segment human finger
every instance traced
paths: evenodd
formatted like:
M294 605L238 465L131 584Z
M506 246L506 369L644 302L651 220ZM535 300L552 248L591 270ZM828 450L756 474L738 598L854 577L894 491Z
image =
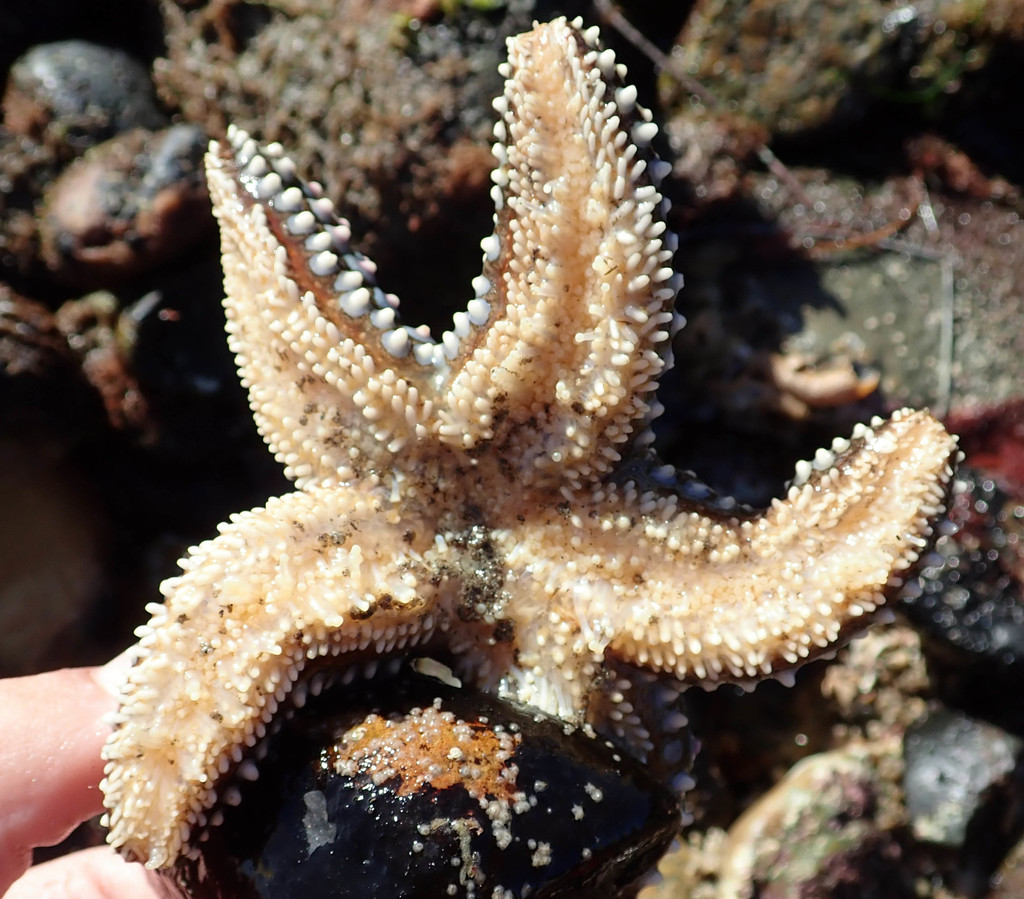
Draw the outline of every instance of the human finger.
M110 729L102 719L117 703L105 686L103 669L64 669L37 675L0 680L0 847L0 895L30 865L32 848L58 843L77 825L103 809L99 785L103 768L101 749Z
M142 865L127 862L108 847L102 846L76 852L30 868L11 887L4 899L156 899L160 896Z

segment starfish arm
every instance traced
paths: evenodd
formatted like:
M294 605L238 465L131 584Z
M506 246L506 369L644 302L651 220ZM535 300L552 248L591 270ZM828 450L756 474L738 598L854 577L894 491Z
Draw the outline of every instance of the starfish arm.
M602 487L571 516L576 554L569 558L536 522L522 543L520 563L557 606L574 610L585 625L591 647L642 668L665 671L708 688L725 681L746 682L792 668L868 623L866 614L882 603L918 556L942 507L956 443L928 413L903 411L869 429L860 427L850 441L837 441L832 452L820 451L806 479L762 514L739 515L700 509L672 494L639 491L632 485Z
M396 323L397 300L376 287L373 263L350 248L348 225L316 188L295 178L293 164L275 146L260 148L241 130L230 128L228 145L212 144L207 159L207 181L221 230L228 337L260 431L287 472L299 484L353 479L368 471L384 471L409 438L425 435L432 406L421 395L428 369L407 355L419 333Z
M164 583L165 604L150 604L151 621L140 629L139 658L124 687L112 737L103 752L107 762L104 785L112 845L151 867L166 867L188 846L190 829L206 825L222 775L236 768L263 734L279 705L290 696L303 669L322 657L346 654L349 664L413 646L447 625L427 606L443 587L422 575L419 548L394 538L397 525L372 497L338 489L294 494L270 501L266 508L234 516L217 537L192 550L182 564L183 574Z
M440 412L442 440L469 448L489 440L543 479L549 474L571 482L609 470L651 413L657 377L668 363L673 303L679 282L669 266L675 239L665 233L658 167L649 147L656 130L648 112L636 104L636 89L622 85L623 67L615 64L613 52L596 48L596 29L583 32L561 19L510 40L504 96L497 101L496 235L485 241L484 281L477 288L490 313L486 330L478 329L465 338L452 365L447 402Z

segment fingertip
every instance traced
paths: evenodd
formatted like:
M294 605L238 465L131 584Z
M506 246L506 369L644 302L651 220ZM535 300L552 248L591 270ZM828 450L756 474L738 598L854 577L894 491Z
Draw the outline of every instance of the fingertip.
M0 885L18 875L28 863L32 847L54 845L66 836L73 828L102 809L99 781L104 768L100 752L110 730L105 719L116 706L115 700L97 683L94 669L67 669L38 675L0 680L0 726L10 738L0 742L0 840L5 858L0 866Z
M4 899L157 899L163 895L143 867L136 863L127 862L107 847L96 847L67 855L28 869L22 877L14 883L6 894Z

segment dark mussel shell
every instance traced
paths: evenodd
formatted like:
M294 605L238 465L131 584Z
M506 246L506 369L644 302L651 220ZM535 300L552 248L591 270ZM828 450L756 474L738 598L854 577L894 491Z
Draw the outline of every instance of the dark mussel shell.
M399 674L329 688L294 711L261 748L256 781L239 778L220 792L237 805L221 801L222 820L195 842L199 856L181 861L173 872L173 889L198 899L293 899L340 897L418 899L603 896L609 899L627 892L655 863L680 827L678 800L640 764L560 720L486 694L459 688L404 668Z

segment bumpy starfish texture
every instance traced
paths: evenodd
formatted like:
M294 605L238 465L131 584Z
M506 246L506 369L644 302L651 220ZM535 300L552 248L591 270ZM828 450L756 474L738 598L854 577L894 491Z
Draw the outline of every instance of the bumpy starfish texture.
M440 341L397 321L398 300L378 288L372 263L351 248L349 228L317 185L302 182L279 146L261 147L235 128L208 154L208 184L221 227L229 338L260 430L297 490L233 518L182 562L183 573L163 584L165 603L151 605L105 755L110 843L152 867L169 866L217 816L215 805L228 775L253 775L250 751L283 703L303 704L310 671L400 655L429 654L447 659L465 682L607 732L633 716L629 691L653 671L708 687L777 674L829 649L859 626L914 563L942 503L955 442L928 413L904 411L857 431L800 467L787 495L762 513L740 511L658 462L649 445L658 376L669 364L677 279L657 184L666 167L649 150L656 129L611 53L597 46L597 31L558 20L510 40L504 95L496 101L495 232L482 242L485 263L472 300Z

